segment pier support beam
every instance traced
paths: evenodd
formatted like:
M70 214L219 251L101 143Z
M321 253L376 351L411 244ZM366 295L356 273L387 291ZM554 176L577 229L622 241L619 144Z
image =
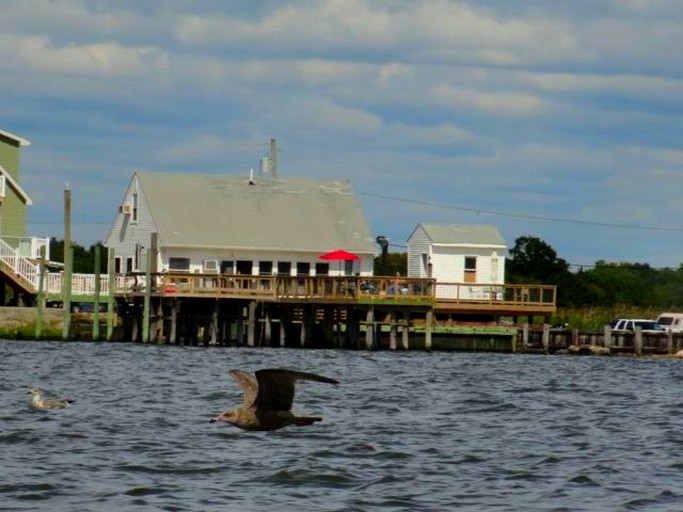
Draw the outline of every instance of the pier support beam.
M178 315L180 307L180 303L176 300L173 300L171 307L171 330L169 338L170 343L174 345L178 343L177 336L177 323Z
M410 323L410 314L408 311L404 311L403 314L402 337L402 348L405 350L409 350L409 345Z
M264 342L266 347L271 347L272 337L272 322L270 310L266 310L265 314L264 325Z
M366 350L372 350L374 346L375 336L374 310L375 308L370 307L366 314L366 321L365 342L365 346Z
M250 301L248 308L247 331L247 342L248 346L252 347L256 346L255 345L256 317L257 301Z
M432 346L432 338L433 322L434 314L432 310L428 310L426 314L425 323L425 349L430 351Z
M636 355L641 356L643 352L643 344L642 329L640 326L636 326L634 336L634 350Z
M219 328L218 324L219 316L219 302L216 300L214 303L211 318L209 343L212 347L218 345L218 340Z
M550 329L550 325L546 323L544 323L542 329L542 342L543 352L547 354L549 353L549 349Z
M390 324L389 343L389 349L395 351L397 348L397 334L398 328L396 316L397 316L397 313L393 311L389 313Z

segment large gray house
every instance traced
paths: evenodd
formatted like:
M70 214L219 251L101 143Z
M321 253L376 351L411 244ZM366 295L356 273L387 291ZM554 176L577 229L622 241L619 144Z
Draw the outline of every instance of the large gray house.
M145 250L152 247L157 271L214 272L253 275L372 275L376 246L354 191L347 181L316 181L307 179L263 177L136 172L123 196L105 245L115 251L115 272L145 271ZM359 256L357 261L340 262L320 260L320 256L335 249L343 249Z

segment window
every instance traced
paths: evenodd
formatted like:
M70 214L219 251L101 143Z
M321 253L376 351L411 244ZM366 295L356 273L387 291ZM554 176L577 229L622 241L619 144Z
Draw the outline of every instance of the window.
M0 175L0 199L5 198L6 196L6 179L4 175Z
M137 222L138 220L138 194L133 192L132 197L132 215L131 222Z
M273 271L273 262L271 261L259 261L259 275L272 275Z
M242 275L252 275L253 267L253 262L250 260L237 260L236 265L236 273Z
M118 274L119 273L121 273L122 269L122 259L120 256L116 256L114 262L114 272Z
M291 275L291 262L278 262L277 267L277 271L278 275Z
M217 272L218 268L218 261L216 260L204 260L203 265L204 271L207 272Z
M298 262L297 265L297 275L310 275L310 267L311 267L310 263L306 262Z
M169 260L169 270L174 271L190 271L190 259L188 258L171 257Z
M231 260L222 260L220 266L220 272L224 274L234 274L234 262Z
M329 275L329 264L327 263L316 263L315 270L316 275L321 275L319 276L325 275Z
M476 283L476 271L477 257L467 256L465 257L464 272L464 279L465 283Z
M127 257L126 260L126 272L128 273L133 272L133 258L131 257Z

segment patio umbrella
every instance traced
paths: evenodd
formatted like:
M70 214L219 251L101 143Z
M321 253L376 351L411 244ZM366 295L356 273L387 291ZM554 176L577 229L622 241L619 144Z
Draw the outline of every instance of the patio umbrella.
M338 249L319 256L319 258L323 260L334 261L339 261L339 270L341 270L341 261L353 261L358 260L361 258L354 254L349 252L342 249Z

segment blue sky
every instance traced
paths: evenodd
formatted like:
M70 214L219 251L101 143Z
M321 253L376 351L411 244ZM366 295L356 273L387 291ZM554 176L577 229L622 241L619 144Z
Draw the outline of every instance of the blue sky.
M134 170L243 174L257 168L272 136L278 139L280 175L350 180L357 192L373 232L402 245L419 221L497 225L510 247L518 236L540 236L571 264L590 265L599 260L678 267L683 261L683 55L683 0L435 0L167 1L4 0L0 24L0 127L32 141L22 154L22 182L35 201L29 209L29 233L35 236L62 236L62 191L67 182L73 191L74 239L84 246L104 238Z

